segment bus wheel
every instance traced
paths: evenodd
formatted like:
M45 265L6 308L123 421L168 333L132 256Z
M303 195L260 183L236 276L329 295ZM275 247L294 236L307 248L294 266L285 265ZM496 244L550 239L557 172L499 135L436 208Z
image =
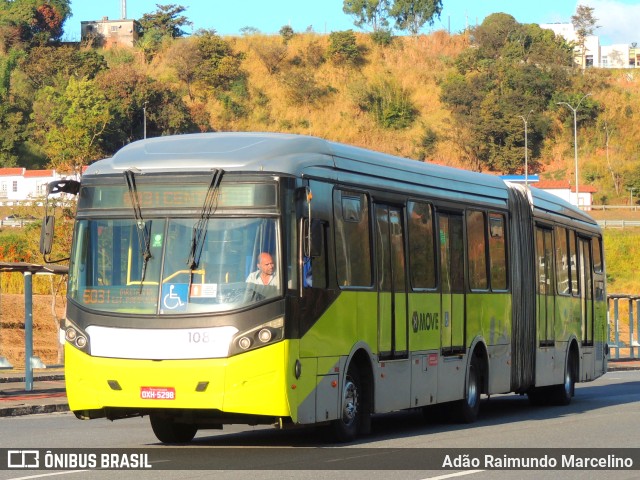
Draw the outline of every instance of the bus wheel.
M480 407L481 384L480 383L480 364L478 359L474 356L471 361L468 374L468 379L465 391L465 398L456 402L455 417L459 422L466 423L472 423L477 419Z
M191 441L197 432L197 426L193 425L178 423L171 418L152 414L150 416L150 421L152 429L158 440L164 443L186 443Z
M353 441L358 435L363 414L362 407L362 397L363 391L359 371L355 365L351 365L348 370L344 382L342 392L340 418L332 422L333 432L335 439L341 442L346 442Z
M553 404L562 406L569 405L574 394L576 379L575 364L574 355L570 354L565 367L564 378L564 383L552 386L551 399Z

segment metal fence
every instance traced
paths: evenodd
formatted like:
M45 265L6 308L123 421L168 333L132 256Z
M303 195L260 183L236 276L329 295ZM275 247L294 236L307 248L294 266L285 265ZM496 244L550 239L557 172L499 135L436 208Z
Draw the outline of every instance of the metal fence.
M640 343L638 343L638 331L640 331L640 295L620 294L609 294L608 299L609 327L609 341L610 357L613 359L636 359L640 358Z
M603 228L618 228L622 229L627 228L635 228L640 227L640 221L630 220L598 220L597 223Z

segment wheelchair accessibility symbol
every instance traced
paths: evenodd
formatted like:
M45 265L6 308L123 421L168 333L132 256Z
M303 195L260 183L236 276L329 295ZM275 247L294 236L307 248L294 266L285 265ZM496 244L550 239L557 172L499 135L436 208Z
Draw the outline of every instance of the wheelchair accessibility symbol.
M188 295L188 284L164 284L162 287L162 306L163 310L167 310L179 312L180 311L185 311L187 307Z

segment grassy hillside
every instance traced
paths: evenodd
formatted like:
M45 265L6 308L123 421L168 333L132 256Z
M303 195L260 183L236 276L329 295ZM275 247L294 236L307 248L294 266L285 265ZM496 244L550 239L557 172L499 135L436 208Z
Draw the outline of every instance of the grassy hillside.
M391 45L384 47L373 44L369 35L357 34L357 42L363 61L355 67L332 63L325 56L330 41L327 35L305 34L295 35L285 47L280 36L253 35L245 37L225 37L234 50L243 54L242 69L247 73L247 92L233 92L229 95L241 108L234 109L224 102L228 96L212 96L210 91L196 85L192 88L193 96L185 98L192 108L205 108L211 128L216 130L271 131L308 134L419 160L429 159L438 163L458 165L453 144L448 141L449 115L439 101L439 84L452 67L454 58L467 46L466 37L438 32L428 36L396 38ZM406 96L415 108L417 117L410 127L401 129L383 128L359 105L372 89L385 83L392 84L392 91L384 92L391 96L398 92ZM172 82L178 87L182 86L172 65L172 45L168 45L148 66L141 66L149 74ZM426 148L424 137L435 134L438 139L435 149ZM283 54L278 62L276 54Z
M471 47L468 35L450 35L442 30L428 35L395 38L389 46L376 45L367 34L355 34L362 61L355 66L333 62L327 54L330 37L311 33L297 34L286 45L280 36L254 35L224 38L236 52L242 54L241 68L246 74L246 86L221 94L214 94L204 86L195 84L187 89L175 61L177 44L192 40L180 39L167 43L150 63L138 62L135 67L152 77L167 81L180 91L192 111L204 115L206 128L217 130L272 131L308 134L419 160L466 168L458 139L466 133L451 120L451 112L440 102L441 84L454 69L458 54ZM598 191L593 195L596 203L629 204L627 185L638 170L640 126L640 75L634 71L591 69L576 76L572 90L588 92L599 107L597 121L580 124L578 134L581 185L593 185ZM573 122L559 120L567 113L553 103L545 115L553 117L540 158L531 163L533 173L538 173L545 179L574 181ZM406 128L383 128L367 105L375 94L380 96L379 102L405 100L414 111L415 120ZM105 52L111 64L121 58L112 52Z

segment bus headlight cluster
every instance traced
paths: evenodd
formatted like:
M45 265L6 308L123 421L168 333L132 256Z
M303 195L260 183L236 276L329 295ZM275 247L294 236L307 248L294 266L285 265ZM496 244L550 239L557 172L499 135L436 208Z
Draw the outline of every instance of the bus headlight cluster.
M261 347L282 339L283 335L284 319L281 317L244 332L239 333L234 338L230 350L230 355L241 353L250 350Z
M68 320L65 330L65 340L76 347L81 350L85 350L88 344L88 339L87 335L74 325L72 325Z

